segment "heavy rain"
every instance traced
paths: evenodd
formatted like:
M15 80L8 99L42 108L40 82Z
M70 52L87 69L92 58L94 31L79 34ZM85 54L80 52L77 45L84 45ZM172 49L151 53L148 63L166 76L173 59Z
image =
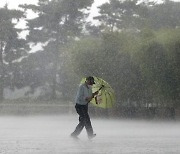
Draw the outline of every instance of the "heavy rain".
M122 0L33 0L1 0L0 5L0 154L108 154L180 154L180 149L180 66L180 0L166 0Z

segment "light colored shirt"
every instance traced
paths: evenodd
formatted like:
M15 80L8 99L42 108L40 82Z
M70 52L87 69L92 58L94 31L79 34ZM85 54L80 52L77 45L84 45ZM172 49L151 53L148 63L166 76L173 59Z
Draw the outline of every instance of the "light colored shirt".
M88 97L91 97L92 95L92 90L91 86L86 87L88 86L84 83L85 84L82 84L80 85L78 90L77 93L75 101L76 104L85 105L89 102L85 99Z

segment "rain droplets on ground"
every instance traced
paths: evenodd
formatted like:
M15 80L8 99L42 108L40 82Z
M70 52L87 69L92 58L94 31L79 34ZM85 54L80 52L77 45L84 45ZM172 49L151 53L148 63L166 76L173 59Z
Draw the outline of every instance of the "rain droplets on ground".
M130 120L114 120L110 119L106 120L100 119L96 119L92 118L92 122L94 129L98 136L91 141L87 139L85 129L79 137L79 140L73 140L69 135L74 129L77 123L78 118L77 115L72 115L64 116L60 115L42 116L1 116L0 119L0 153L3 154L61 154L115 154L123 153L128 154L180 154L180 149L179 145L180 141L180 123L173 121L150 121L136 120L138 121Z

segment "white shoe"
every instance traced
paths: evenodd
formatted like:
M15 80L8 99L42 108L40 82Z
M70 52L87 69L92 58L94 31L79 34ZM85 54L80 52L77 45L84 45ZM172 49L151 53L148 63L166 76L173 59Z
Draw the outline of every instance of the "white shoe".
M79 139L78 136L77 136L73 134L70 135L70 136L75 139Z
M90 139L91 139L97 136L95 135L97 134L93 134L87 137Z

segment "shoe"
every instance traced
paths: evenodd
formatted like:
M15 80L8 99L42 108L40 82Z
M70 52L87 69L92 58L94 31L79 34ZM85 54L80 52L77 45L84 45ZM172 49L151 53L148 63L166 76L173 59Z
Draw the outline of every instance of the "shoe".
M75 136L73 133L69 136L72 137L74 139L79 139L76 134Z
M93 134L87 137L90 139L94 139L92 138L96 137L96 134Z

